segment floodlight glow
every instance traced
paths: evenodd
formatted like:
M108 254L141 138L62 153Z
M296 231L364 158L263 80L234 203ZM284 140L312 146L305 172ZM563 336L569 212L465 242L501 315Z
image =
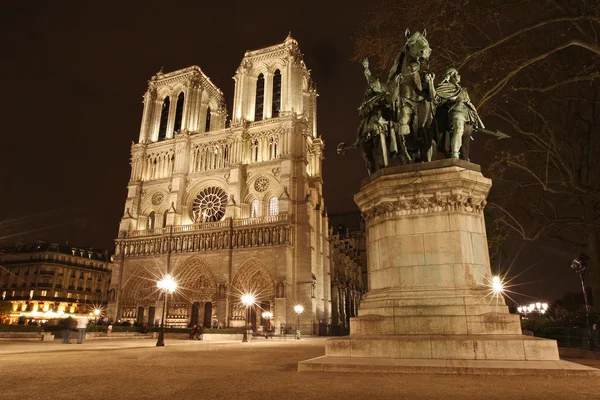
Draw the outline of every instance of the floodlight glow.
M244 294L241 298L242 303L246 305L247 306L253 305L255 301L255 297L251 294Z
M498 276L494 276L492 279L492 289L494 293L498 295L499 294L503 293L504 289L504 286L502 281L500 277Z
M270 319L274 316L273 315L270 311L266 311L262 313L262 317L265 319Z
M301 314L304 310L303 306L301 305L296 305L294 306L294 310L297 314Z
M171 276L172 275L166 275L163 279L157 282L157 287L164 290L169 292L172 293L174 292L177 286L176 282L175 282Z

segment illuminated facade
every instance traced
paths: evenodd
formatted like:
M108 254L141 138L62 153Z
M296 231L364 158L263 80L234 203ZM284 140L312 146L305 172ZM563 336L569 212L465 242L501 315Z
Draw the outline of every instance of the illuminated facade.
M151 78L145 97L139 141L131 147L132 172L116 245L116 253L112 284L115 295L111 302L110 313L113 318L132 322L157 324L162 312L161 294L156 288L156 281L168 273L177 281L178 289L168 301L166 325L243 326L247 314L255 328L268 324L260 315L265 311L273 312L272 325L293 327L297 320L292 306L299 304L305 306L299 322L304 326L330 321L330 279L327 217L324 206L321 169L323 143L316 130L316 91L296 41L289 35L283 43L246 53L234 76L235 86L232 118L227 125L224 95L197 66L168 73L160 72ZM239 299L248 291L256 297L256 304L247 311Z
M88 314L94 308L106 309L112 269L111 257L108 253L74 247L63 243L38 242L33 244L21 244L0 249L0 305L1 317L5 323L17 323L19 319L42 321L68 315L79 315Z

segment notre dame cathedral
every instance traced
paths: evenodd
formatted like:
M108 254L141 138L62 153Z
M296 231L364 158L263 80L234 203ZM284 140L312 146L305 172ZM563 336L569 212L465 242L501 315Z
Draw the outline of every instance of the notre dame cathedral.
M223 94L197 65L167 73L160 72L151 78L145 95L139 141L131 147L131 176L116 245L108 316L114 320L153 324L159 323L163 310L162 294L157 288L157 281L169 273L177 283L177 290L169 297L165 325L182 327L191 324L228 327L244 326L246 317L255 328L269 324L277 328L295 326L298 319L293 307L299 303L304 309L299 318L303 331L331 321L331 287L328 219L322 194L322 163L324 143L317 133L316 114L317 93L296 41L289 35L282 44L246 52L236 73L233 108L229 124ZM247 292L255 296L255 304L247 309L240 300ZM269 310L273 316L267 320L262 315Z

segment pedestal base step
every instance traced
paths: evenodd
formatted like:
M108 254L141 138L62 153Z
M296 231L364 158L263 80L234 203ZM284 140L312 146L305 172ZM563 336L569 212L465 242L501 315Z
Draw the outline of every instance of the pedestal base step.
M555 340L545 339L522 335L371 335L351 335L344 337L334 338L326 340L326 350L325 355L331 357L410 359L459 360L552 361L559 360L558 348Z
M452 374L495 375L558 375L581 376L600 376L600 370L586 366L561 360L551 361L508 361L486 360L434 360L412 359L371 358L345 357L333 357L324 356L304 361L298 363L298 372L343 372L366 373L419 373Z

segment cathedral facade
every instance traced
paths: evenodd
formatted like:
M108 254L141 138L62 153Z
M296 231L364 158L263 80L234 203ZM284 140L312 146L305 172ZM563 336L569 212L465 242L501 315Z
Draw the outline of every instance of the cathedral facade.
M200 325L230 327L244 326L246 320L255 327L293 328L299 322L304 332L331 320L331 287L327 215L322 194L322 157L324 144L316 130L316 91L296 41L289 35L282 44L246 52L234 76L235 88L231 121L226 121L227 114L223 94L197 66L153 76L145 94L139 141L131 147L131 174L124 211L116 241L109 313L111 319L157 325L163 312L162 292L157 289L157 281L168 274L177 282L177 290L168 297L165 326ZM251 294L256 302L247 308L240 300L244 294ZM304 310L299 316L294 311L295 305L302 305Z

